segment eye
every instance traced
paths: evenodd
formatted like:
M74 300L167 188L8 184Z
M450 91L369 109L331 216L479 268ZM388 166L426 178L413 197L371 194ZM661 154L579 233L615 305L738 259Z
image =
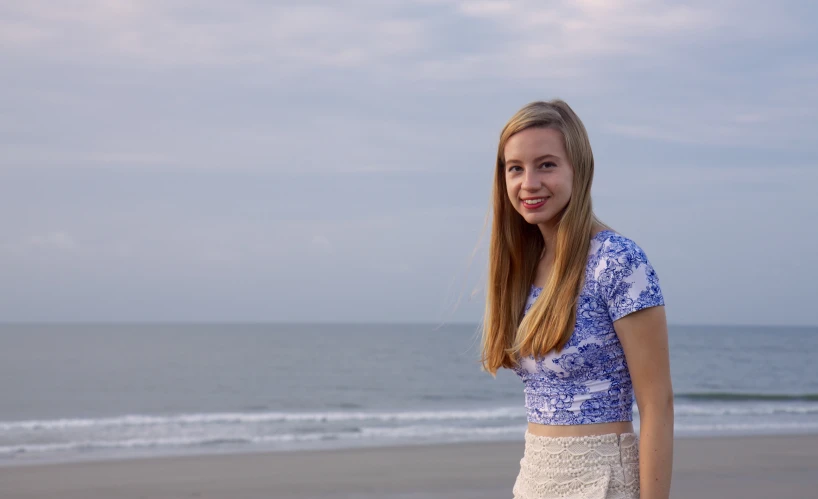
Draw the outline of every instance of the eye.
M543 167L543 166L547 168L553 168L557 166L556 163L549 161L543 163L539 166Z
M509 167L508 166L508 171L511 172L516 171L513 169L517 168L519 168L521 167L517 165L513 165Z

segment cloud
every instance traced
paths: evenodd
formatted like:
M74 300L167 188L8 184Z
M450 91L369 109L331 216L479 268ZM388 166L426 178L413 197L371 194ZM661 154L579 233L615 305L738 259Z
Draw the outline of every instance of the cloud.
M81 248L76 238L64 231L57 230L33 235L16 240L8 240L4 242L0 242L0 252L17 256L24 255L33 250L41 250L51 252L72 253Z
M227 66L262 65L277 72L326 66L340 68L357 67L415 50L424 45L423 22L394 16L395 4L362 2L329 3L312 5L242 1L225 3L184 0L146 0L137 3L94 0L77 0L68 5L39 0L7 5L0 12L14 20L5 36L13 41L12 51L55 61L96 64L102 61L113 65L134 64L160 66Z
M61 231L57 231L46 234L32 237L29 241L29 245L34 247L51 248L60 250L71 251L78 248L78 242L70 235Z
M519 1L515 2L459 2L459 10L463 16L481 19L495 26L503 35L485 60L492 69L514 77L551 79L562 76L570 78L595 75L609 70L613 62L620 58L653 59L660 57L668 45L677 44L694 33L699 36L718 29L725 21L708 5L687 6L645 1L574 1L554 2ZM598 60L602 65L591 63Z
M743 38L773 31L787 37L806 28L783 9L772 9L759 4L742 4L742 23L733 23L736 6L733 2L694 2L683 5L643 0L597 0L542 2L532 0L508 1L430 1L410 2L353 0L342 2L282 2L268 3L243 0L227 3L186 0L145 0L138 2L86 0L58 3L43 0L8 3L0 9L6 29L0 30L8 40L2 52L45 60L89 64L243 68L287 81L321 69L345 71L349 69L395 77L422 79L488 77L513 70L518 77L534 76L575 75L577 70L594 75L594 67L582 64L590 59L618 56L659 58L671 47L683 47L709 39Z
M8 4L2 11L8 23L6 51L46 60L87 64L170 66L243 67L287 80L319 69L340 70L353 69L415 79L448 79L458 74L462 80L480 76L491 76L497 70L554 76L555 64L581 66L582 59L612 55L657 53L665 40L722 27L723 20L706 3L695 7L648 2L560 2L544 4L536 1L418 2L413 9L401 2L287 3L232 2L228 4L187 0L147 0L137 3L84 0L61 4L40 0Z
M668 142L726 147L742 146L754 148L784 148L788 146L797 146L818 129L818 118L804 111L812 106L811 99L801 91L795 91L800 97L799 102L782 102L776 103L764 102L748 103L743 101L723 102L709 102L693 108L672 102L668 103L661 113L641 110L618 122L603 123L602 129L619 136ZM641 118L642 123L625 121ZM818 98L814 105L818 108Z
M188 0L125 2L74 0L69 3L34 0L0 5L0 55L8 74L0 101L0 144L4 152L0 168L71 167L216 170L372 172L433 170L440 167L468 169L489 151L503 120L526 101L560 96L568 99L590 127L618 139L723 147L774 147L804 151L818 132L818 92L814 83L818 68L808 49L816 38L794 6L776 7L759 2L734 2L560 1L556 2L423 0L414 2L352 0L345 2L196 2Z
M166 164L174 162L174 159L165 155L140 152L115 152L107 151L94 153L85 158L83 162L91 163L110 164L134 164L139 165Z
M321 254L326 255L330 255L334 253L333 247L329 240L325 236L319 235L315 235L312 239L310 246L311 249Z

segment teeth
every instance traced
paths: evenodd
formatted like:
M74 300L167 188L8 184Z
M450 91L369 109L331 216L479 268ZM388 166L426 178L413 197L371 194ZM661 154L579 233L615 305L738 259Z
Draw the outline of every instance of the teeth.
M538 199L528 200L524 200L524 203L531 205L540 203L541 202L545 200L545 198L540 198Z

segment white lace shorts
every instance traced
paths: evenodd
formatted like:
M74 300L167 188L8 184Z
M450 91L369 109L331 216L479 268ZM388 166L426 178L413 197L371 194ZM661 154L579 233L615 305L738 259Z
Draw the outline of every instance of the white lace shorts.
M526 431L524 456L520 462L520 471L513 488L513 499L639 499L639 471L638 438L634 433L612 434L576 437L550 437L538 436Z

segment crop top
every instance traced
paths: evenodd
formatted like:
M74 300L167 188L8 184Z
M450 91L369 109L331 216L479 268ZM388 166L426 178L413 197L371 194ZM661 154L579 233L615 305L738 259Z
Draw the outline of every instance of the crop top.
M634 241L611 230L603 230L592 237L583 287L578 298L575 328L569 340L561 352L551 351L542 358L523 357L514 369L524 383L525 403L529 422L551 425L589 424L632 420L633 388L623 349L613 326L615 320L641 309L665 304L656 273L643 251ZM543 289L533 285L523 312L528 311Z

